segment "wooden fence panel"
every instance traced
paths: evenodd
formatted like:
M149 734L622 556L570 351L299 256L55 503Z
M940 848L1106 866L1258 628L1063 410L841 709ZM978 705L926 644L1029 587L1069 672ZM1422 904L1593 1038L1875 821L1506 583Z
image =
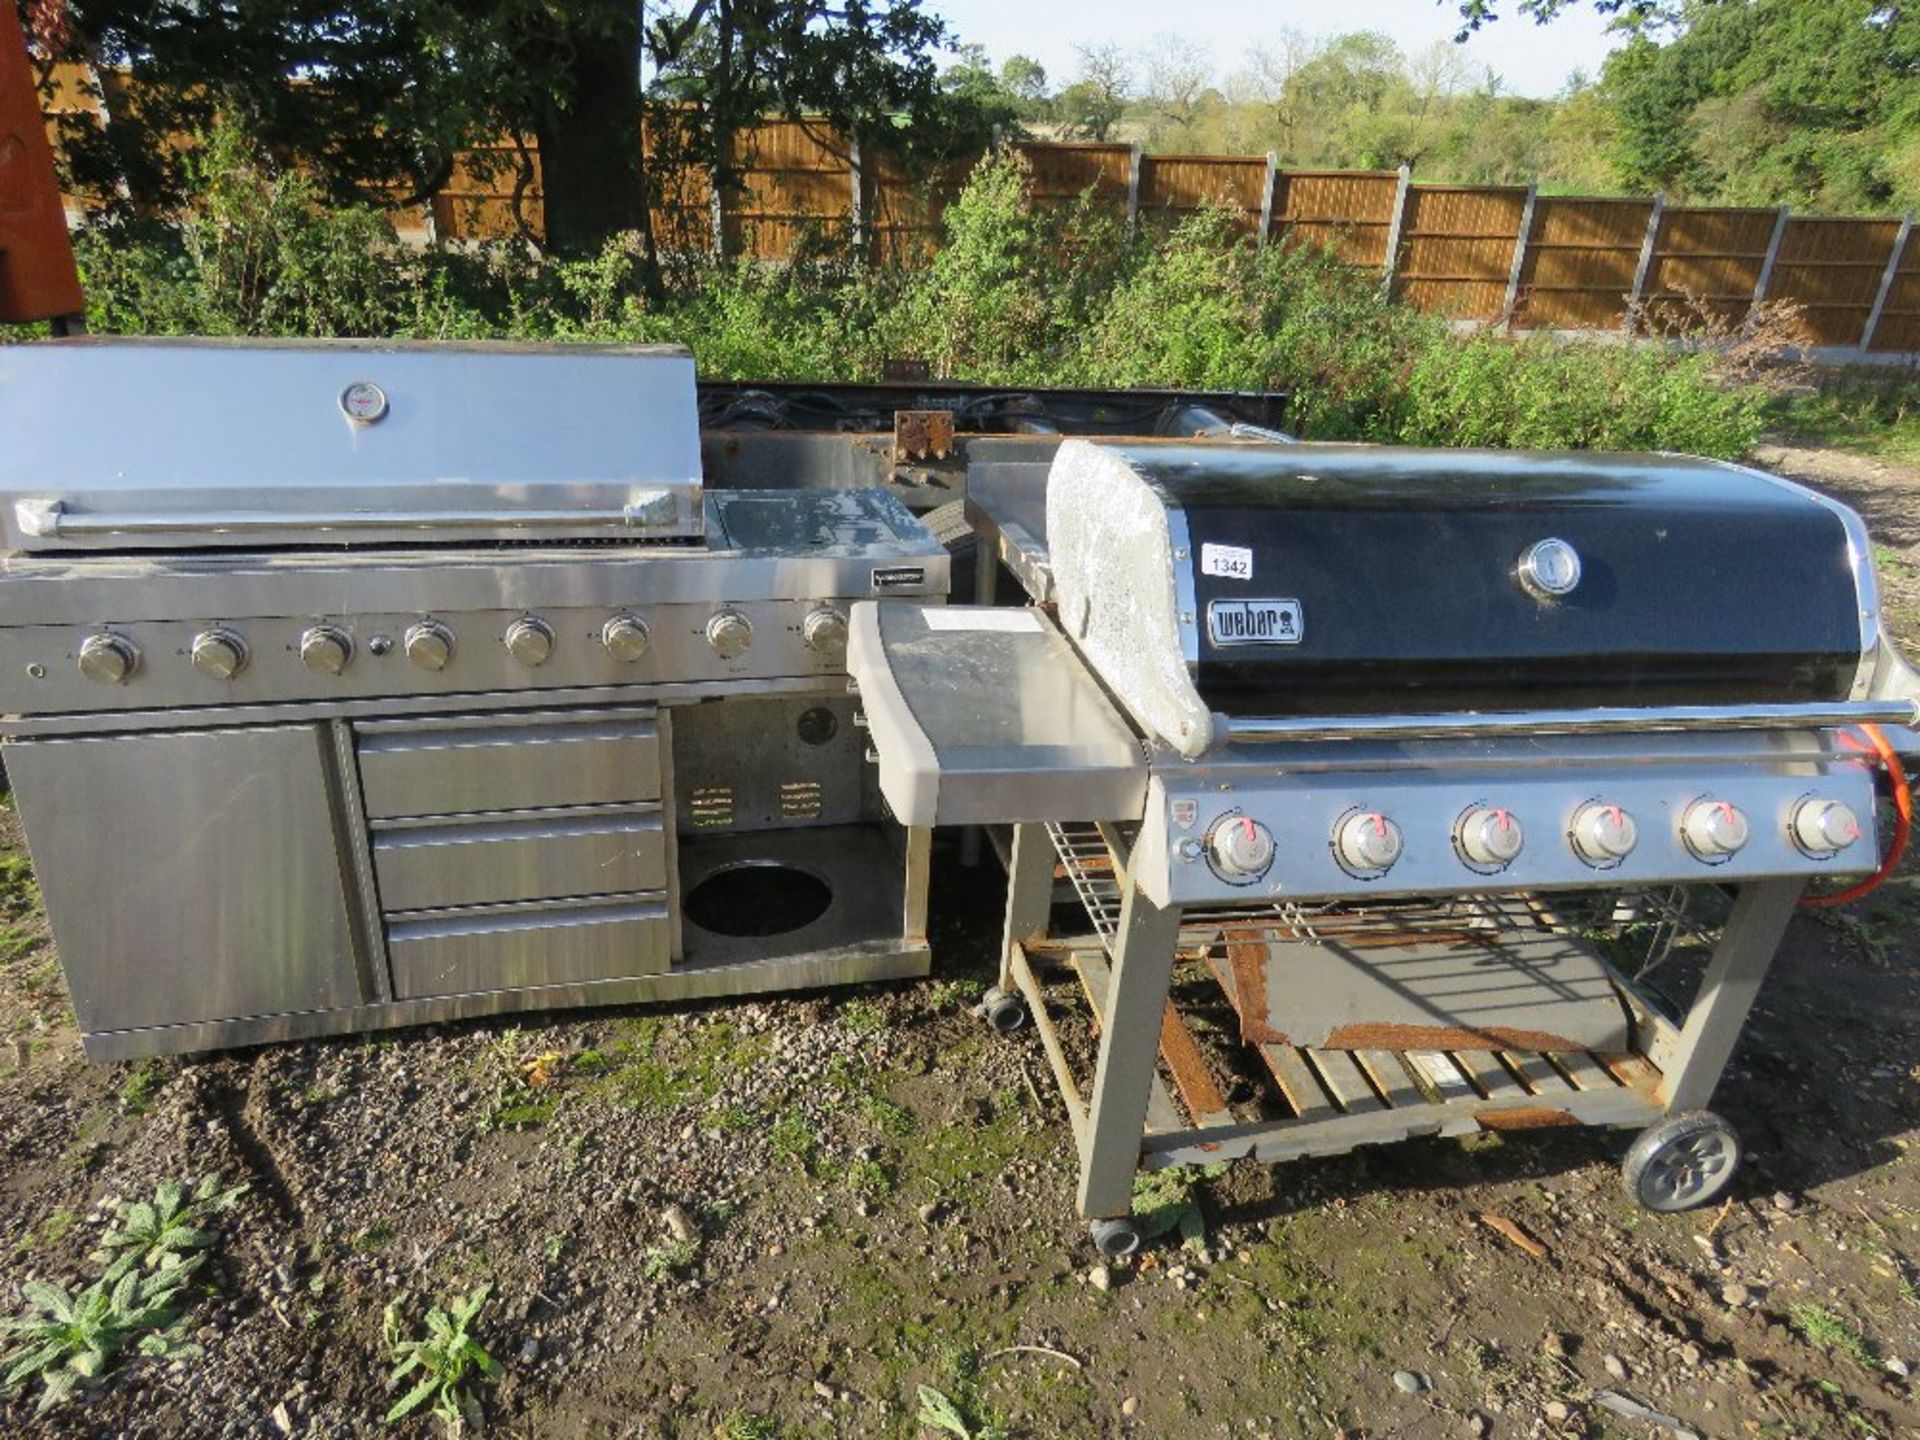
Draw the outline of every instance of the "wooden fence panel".
M1802 324L1816 345L1855 346L1862 341L1865 324L1899 229L1898 221L1794 216L1788 221L1771 288L1771 297L1800 307Z
M1654 205L1645 198L1538 196L1519 264L1514 324L1520 328L1618 329L1624 320ZM843 235L855 218L853 150L843 137L816 121L775 119L736 135L732 152L742 186L721 205L723 235L731 252L769 260L788 258L809 234ZM1527 192L1517 188L1417 184L1409 188L1394 276L1397 292L1420 309L1464 319L1495 320L1503 314ZM1048 142L1017 145L1033 169L1031 196L1038 205L1069 204L1087 193L1117 218L1135 197L1138 217L1151 228L1170 225L1212 203L1235 211L1245 233L1255 233L1266 201L1267 161L1259 156L1142 155L1135 175L1133 148L1127 144ZM1655 321L1739 323L1749 310L1780 214L1772 209L1665 207L1652 245L1642 298ZM1788 217L1768 281L1768 300L1797 307L1812 344L1842 349L1860 346L1900 230L1896 219ZM1391 171L1293 171L1275 173L1267 240L1321 244L1350 265L1385 272L1400 177ZM543 217L538 155L505 138L463 151L430 210L438 237L455 241L541 234ZM923 264L939 243L941 217L972 165L959 161L933 174L909 173L885 154L861 157L858 216L869 258L885 263ZM700 164L656 165L653 230L664 251L706 255L714 247L715 204L709 177ZM49 134L58 149L62 124L97 123L134 104L123 72L58 67L40 97ZM1920 234L1913 234L1899 258L1871 348L1877 353L1920 353ZM423 235L425 210L401 204L402 187L394 186L391 216L396 233ZM673 119L651 111L642 144L655 156L655 127ZM90 207L86 196L68 195L69 222Z
M862 155L862 195L868 257L879 264L917 265L928 261L940 245L940 216L963 185L970 166L960 162L928 173L909 173L893 157L883 154L876 156Z
M1237 215L1237 230L1249 235L1257 234L1265 200L1267 168L1266 157L1198 155L1147 155L1142 157L1138 214L1143 222L1169 227L1210 205L1228 208Z
M1286 171L1277 175L1270 240L1311 243L1326 247L1349 265L1383 269L1399 181L1398 172L1346 171Z
M1037 204L1072 202L1091 189L1097 202L1116 206L1123 214L1130 185L1132 146L1097 142L1022 143L1014 148L1031 163L1033 175L1031 193Z
M1692 329L1703 321L1731 327L1742 322L1750 309L1778 215L1775 209L1741 208L1667 207L1663 211L1642 302L1655 329Z
M1653 207L1650 200L1539 196L1536 205L1521 277L1515 324L1519 327L1546 329L1612 329L1621 325Z
M1872 338L1870 349L1876 353L1920 351L1920 227L1910 232L1876 333Z
M514 213L514 193L523 176L527 183L521 198L520 215L531 235L543 234L544 216L540 194L539 158L532 142L520 148L508 137L456 153L449 182L433 197L431 206L436 234L441 240L466 241L515 236L520 232Z
M1395 292L1420 309L1458 319L1496 320L1504 313L1506 288L1525 207L1525 188L1488 188L1416 185L1410 188L1395 277Z
M729 195L723 212L727 252L774 260L788 258L811 235L844 236L852 214L852 169L850 148L846 139L821 123L804 120L767 121L734 137L730 156L741 181L740 193Z

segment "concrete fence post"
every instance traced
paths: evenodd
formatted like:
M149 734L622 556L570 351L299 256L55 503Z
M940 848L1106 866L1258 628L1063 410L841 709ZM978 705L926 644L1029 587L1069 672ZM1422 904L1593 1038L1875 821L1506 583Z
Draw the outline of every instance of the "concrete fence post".
M1767 299L1791 214L1790 207L1783 205L1778 208L1767 248L1756 283L1751 305L1756 307Z
M1903 216L1890 254L1864 327L1858 349L1863 355L1870 350L1876 337L1913 229L1914 214L1910 211Z
M1411 163L1404 163L1399 167L1396 189L1382 270L1382 294L1391 295L1395 280L1406 217L1410 199L1412 168Z
M849 137L849 221L852 250L856 263L866 260L866 226L862 152L857 134Z
M1502 310L1501 325L1507 332L1512 330L1519 299L1519 293L1536 213L1537 185L1528 185L1526 192L1514 252L1509 272Z
M1129 162L1126 219L1126 233L1129 239L1134 238L1137 233L1143 162L1143 145L1136 141L1131 147Z
M1645 297L1647 283L1654 264L1658 239L1664 215L1665 199L1663 192L1653 195L1647 229L1643 240L1631 289L1622 321L1622 330L1630 335L1635 327L1639 308Z
M1275 205L1278 175L1277 154L1270 151L1266 157L1257 243L1262 248L1267 244Z

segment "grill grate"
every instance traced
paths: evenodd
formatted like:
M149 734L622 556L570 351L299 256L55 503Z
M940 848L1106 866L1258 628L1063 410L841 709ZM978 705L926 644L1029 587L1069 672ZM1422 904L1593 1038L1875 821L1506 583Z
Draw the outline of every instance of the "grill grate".
M1493 943L1499 936L1572 934L1601 947L1619 968L1641 979L1670 961L1678 948L1712 942L1716 928L1699 914L1698 893L1690 886L1643 890L1575 892L1547 900L1528 892L1376 901L1362 906L1347 902L1309 904L1287 901L1193 907L1183 911L1179 945L1187 953L1223 953L1222 929L1233 928L1237 943L1337 942L1356 949L1445 940ZM1113 858L1099 827L1081 824L1051 824L1047 827L1063 870L1103 946L1111 954L1118 930L1121 900Z

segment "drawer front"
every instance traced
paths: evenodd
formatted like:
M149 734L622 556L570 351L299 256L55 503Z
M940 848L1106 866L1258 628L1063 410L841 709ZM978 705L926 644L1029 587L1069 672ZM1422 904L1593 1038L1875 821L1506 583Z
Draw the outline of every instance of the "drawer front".
M667 970L670 958L670 929L664 897L655 895L529 905L490 906L422 913L388 921L387 938L395 995L402 999L526 988L653 975Z
M374 822L372 846L381 907L390 912L659 890L666 886L665 834L659 805L512 812L451 820Z
M661 789L660 746L651 708L435 721L372 722L355 727L365 808L370 817L432 816L657 800Z

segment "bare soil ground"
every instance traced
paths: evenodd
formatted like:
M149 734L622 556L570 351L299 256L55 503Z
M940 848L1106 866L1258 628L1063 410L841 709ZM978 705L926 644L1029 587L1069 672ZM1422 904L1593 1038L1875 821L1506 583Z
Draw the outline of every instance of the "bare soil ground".
M1209 1233L1204 1251L1162 1239L1130 1266L1099 1270L1073 1215L1070 1137L1033 1041L991 1037L966 1011L991 965L1000 880L942 850L935 867L937 980L927 984L768 1001L554 1016L112 1067L85 1063L12 828L0 861L0 1183L0 1306L17 1311L24 1280L82 1281L113 1197L149 1195L157 1181L217 1170L252 1187L227 1216L186 1325L198 1355L123 1361L91 1400L35 1417L31 1394L0 1402L0 1434L62 1436L373 1436L393 1398L380 1317L391 1301L416 1323L428 1302L491 1282L476 1330L507 1373L477 1390L491 1434L521 1436L917 1436L920 1384L953 1399L963 1430L1024 1436L1655 1436L1657 1427L1596 1406L1596 1392L1630 1395L1709 1437L1920 1435L1920 1170L1920 895L1912 872L1848 913L1798 919L1718 1101L1750 1147L1732 1202L1717 1211L1654 1218L1628 1204L1615 1167L1626 1140L1592 1130L1407 1145L1270 1170L1242 1167L1196 1185ZM1920 652L1920 475L1822 453L1773 450L1766 461L1859 504L1880 539L1895 628ZM1534 1256L1484 1220L1511 1220L1544 1249Z

